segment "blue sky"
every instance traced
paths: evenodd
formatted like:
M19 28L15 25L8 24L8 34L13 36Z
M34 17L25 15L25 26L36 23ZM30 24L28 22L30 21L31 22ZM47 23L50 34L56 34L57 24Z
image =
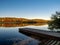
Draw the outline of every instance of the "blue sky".
M31 19L36 18L41 19L39 18L46 19L50 19L51 15L55 13L56 11L60 11L60 0L0 0L0 17L14 17L27 18L31 18L29 19L33 18Z

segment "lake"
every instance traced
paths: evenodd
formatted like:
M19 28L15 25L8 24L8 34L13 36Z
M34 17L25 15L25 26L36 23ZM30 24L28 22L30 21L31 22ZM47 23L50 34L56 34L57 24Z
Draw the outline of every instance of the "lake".
M11 28L13 27L9 28L5 28L1 27L0 30L0 45L19 45L17 44L21 45L25 45L25 44L28 45L38 45L39 43L39 41L31 38L25 35L20 33L18 29L19 28ZM23 43L24 43L24 44L23 44Z
M49 29L47 29L47 25L40 26L36 26L31 25L29 26L16 27L0 27L0 45L37 45L41 42L37 40L27 36L19 32L19 28L30 28L41 29L49 31Z

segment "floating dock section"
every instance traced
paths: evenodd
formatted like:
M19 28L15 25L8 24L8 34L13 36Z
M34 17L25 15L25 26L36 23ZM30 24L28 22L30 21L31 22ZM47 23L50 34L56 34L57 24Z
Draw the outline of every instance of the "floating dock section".
M29 36L31 37L39 40L43 42L41 43L44 43L44 45L54 45L52 44L56 45L60 45L60 32L53 31L49 31L37 29L29 28L19 28L19 32Z

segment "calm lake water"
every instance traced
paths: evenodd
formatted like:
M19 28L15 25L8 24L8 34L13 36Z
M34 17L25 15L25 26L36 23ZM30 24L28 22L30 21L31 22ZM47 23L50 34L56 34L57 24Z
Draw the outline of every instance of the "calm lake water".
M19 28L30 28L41 29L49 31L49 29L47 29L47 25L41 26L31 26L33 25L29 26L19 27L0 27L0 45L38 45L39 43L39 41L35 39L29 37L19 32Z
M38 45L39 43L39 41L31 38L25 35L20 33L18 28L14 27L16 28L10 27L12 28L5 28L7 27L3 28L5 27L0 27L0 45Z

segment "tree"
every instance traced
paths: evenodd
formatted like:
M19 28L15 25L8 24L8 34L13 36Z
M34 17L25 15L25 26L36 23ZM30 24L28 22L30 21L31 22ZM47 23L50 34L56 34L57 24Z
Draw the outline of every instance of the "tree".
M53 14L51 17L51 21L48 22L48 28L53 30L54 29L60 29L60 12L56 12L56 14Z

